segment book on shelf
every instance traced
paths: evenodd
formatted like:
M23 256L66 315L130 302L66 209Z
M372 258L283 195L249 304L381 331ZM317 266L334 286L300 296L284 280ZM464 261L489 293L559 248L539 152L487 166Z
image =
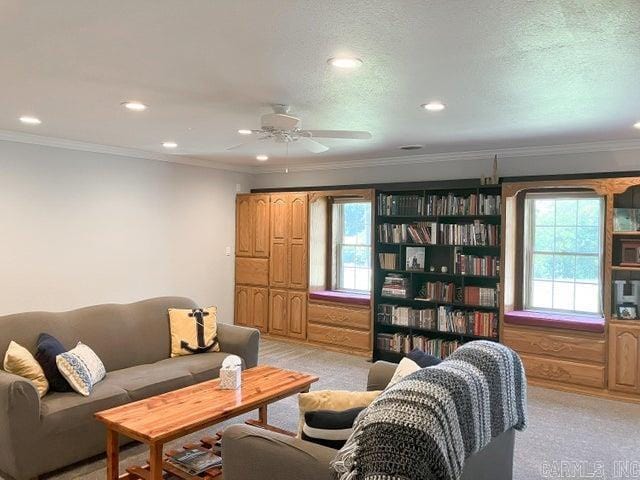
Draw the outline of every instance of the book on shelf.
M401 298L408 298L411 294L411 287L409 279L401 274L387 274L385 277L381 292L381 296Z
M407 247L405 252L406 262L406 270L420 271L424 271L425 265L425 247Z
M619 232L634 232L640 230L640 209L628 208L614 208L614 231Z
M499 257L491 256L485 256L469 255L463 254L460 248L456 248L454 255L454 273L462 275L490 276L492 277L499 276L500 270L500 261Z
M471 286L464 286L464 303L468 305L474 305L490 307L496 307L498 303L498 288Z
M405 354L416 348L439 358L445 358L459 347L461 343L455 340L445 340L437 338L431 338L421 335L407 335L399 333L391 334L385 334L381 333L376 336L376 347L381 350Z
M437 326L439 331L486 337L497 338L498 334L498 316L496 312L468 311L457 309L451 306L439 306L437 314Z
M385 243L402 243L429 244L434 244L436 240L437 226L437 222L415 222L411 224L396 224L386 223L378 225L378 241Z
M500 242L499 235L499 225L487 224L476 219L474 222L461 224L438 224L438 234L437 243L449 245L474 246L498 246Z
M422 195L414 194L378 194L378 215L395 216L418 216L423 215L424 209L424 198Z
M209 469L222 465L222 458L214 453L213 451L200 448L195 448L193 449L187 449L170 456L169 459L170 463L191 475L198 475Z
M416 309L409 307L393 305L394 304L378 304L377 321L380 324L404 326L432 330L436 330L436 310L432 308L428 309Z
M500 195L476 194L472 194L463 196L450 193L446 195L427 195L424 213L427 216L462 216L485 215L498 215L500 212Z
M428 301L453 303L456 289L456 285L451 282L442 282L438 281L434 282L429 281L425 283L420 290L418 299Z
M391 270L395 270L399 268L398 261L398 253L379 253L379 261L381 269Z

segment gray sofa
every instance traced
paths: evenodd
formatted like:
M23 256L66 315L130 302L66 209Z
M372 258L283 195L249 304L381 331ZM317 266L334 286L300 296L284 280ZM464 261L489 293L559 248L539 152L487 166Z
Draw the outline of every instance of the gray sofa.
M225 480L261 480L267 478L277 478L281 480L334 480L329 464L338 451L326 447L288 436L246 425L234 425L225 429L223 438L224 476ZM461 480L512 480L515 431L511 429L491 441L483 450L468 458L465 464ZM367 390L383 390L392 377L397 365L391 363L379 361L372 366L369 372Z
M40 400L32 382L0 370L0 470L2 474L19 480L32 478L105 451L105 431L103 426L92 417L95 412L218 377L222 361L229 354L239 355L247 368L257 365L259 338L258 330L218 323L218 335L222 352L170 358L170 341L168 307L193 308L198 307L191 299L179 297L162 297L125 305L107 304L62 313L32 312L0 317L0 360L4 356L11 339L34 352L39 334L45 332L57 337L68 349L80 341L93 348L105 365L107 376L87 398L75 393L50 393Z

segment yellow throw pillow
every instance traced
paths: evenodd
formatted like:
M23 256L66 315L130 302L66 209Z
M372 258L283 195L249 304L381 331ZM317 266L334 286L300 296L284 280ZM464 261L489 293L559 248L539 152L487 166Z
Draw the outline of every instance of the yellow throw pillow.
M300 437L304 420L304 414L307 412L321 410L341 411L358 407L366 407L377 397L383 392L381 391L368 391L364 392L337 390L322 390L312 392L299 394L298 401L299 401L300 419L298 434Z
M20 376L29 380L34 383L40 397L41 398L48 392L49 385L44 373L40 365L29 351L12 340L5 355L3 366L4 370L10 373Z
M217 328L216 317L217 311L216 307L210 307L203 309L181 309L169 308L171 340L171 356L174 357L199 353L220 351L217 335Z

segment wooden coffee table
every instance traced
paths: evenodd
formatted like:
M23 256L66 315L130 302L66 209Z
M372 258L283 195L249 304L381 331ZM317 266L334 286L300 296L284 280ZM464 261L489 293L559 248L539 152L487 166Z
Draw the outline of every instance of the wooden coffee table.
M137 476L154 480L163 479L163 444L253 410L258 410L258 420L247 422L270 429L279 430L268 425L267 408L269 404L298 393L308 391L311 384L319 379L315 376L268 366L258 366L242 372L242 387L238 390L220 390L218 379L205 382L96 413L95 418L104 423L107 429L106 445L107 459L107 480L115 480L119 478L119 435L123 435L148 445L150 454L148 470L136 469Z

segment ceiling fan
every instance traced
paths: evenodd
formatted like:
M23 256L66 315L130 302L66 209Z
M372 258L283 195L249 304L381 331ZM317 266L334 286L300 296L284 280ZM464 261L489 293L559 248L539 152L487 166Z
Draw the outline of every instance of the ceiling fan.
M308 130L300 128L300 119L289 114L289 106L276 103L273 107L274 113L265 114L261 118L261 129L241 130L239 133L259 135L259 138L227 148L227 150L233 150L245 147L264 145L270 141L277 143L294 143L313 153L321 153L327 151L328 147L314 139L319 138L349 139L364 140L372 138L371 133L367 131L327 130Z

